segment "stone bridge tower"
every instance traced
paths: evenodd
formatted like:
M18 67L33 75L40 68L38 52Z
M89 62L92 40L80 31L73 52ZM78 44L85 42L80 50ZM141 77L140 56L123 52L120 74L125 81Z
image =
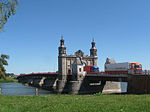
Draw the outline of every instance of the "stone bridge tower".
M97 58L98 60L97 53L97 48L95 46L95 41L93 40L91 44L92 44L92 46L90 50L90 56L86 55L83 54L85 53L81 50L76 51L74 54L75 55L67 55L66 51L66 47L64 45L64 41L63 36L60 41L60 45L58 49L59 49L58 63L59 79L62 80L60 79L65 79L66 75L72 72L72 65L75 61L77 57L80 57L81 58L83 63L88 66L91 65L99 66L97 64Z
M65 67L66 63L66 47L64 45L64 41L63 37L61 37L60 44L59 49L58 47L59 52L58 61L58 67L59 75L58 79L61 80L65 80L66 77L65 77L67 74L66 69L66 65Z
M90 50L90 56L86 55L83 54L85 53L81 50L78 50L78 51L73 54L75 55L67 55L66 50L66 48L64 44L64 40L62 36L60 42L60 44L59 49L58 47L59 52L58 59L58 72L59 72L57 84L57 93L66 93L67 90L68 92L67 82L68 84L68 77L71 77L68 75L70 75L74 72L72 71L73 65L77 59L78 58L80 58L83 64L84 63L86 66L93 65L97 66L97 50L95 46L95 41L93 40L91 49ZM78 78L77 79L78 81Z
M91 64L97 66L97 50L95 46L95 42L93 38L93 42L90 44L92 44L92 48L90 50L90 55L92 58L92 60L93 64Z

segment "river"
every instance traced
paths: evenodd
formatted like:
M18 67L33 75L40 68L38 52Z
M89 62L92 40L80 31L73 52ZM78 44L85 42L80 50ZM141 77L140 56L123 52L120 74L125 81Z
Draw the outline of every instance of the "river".
M121 91L122 93L126 93L127 91L127 84L129 83L125 82L120 82L121 87Z
M1 93L3 95L36 95L36 88L35 87L27 86L24 85L19 83L0 83ZM44 90L42 89L38 89L38 95L49 95L50 93L50 91Z
M34 87L28 86L18 83L0 83L1 93L3 95L36 95L36 88ZM51 94L51 92L46 90L40 89L38 89L38 95L47 95ZM121 82L121 92L127 92L127 83L123 82Z

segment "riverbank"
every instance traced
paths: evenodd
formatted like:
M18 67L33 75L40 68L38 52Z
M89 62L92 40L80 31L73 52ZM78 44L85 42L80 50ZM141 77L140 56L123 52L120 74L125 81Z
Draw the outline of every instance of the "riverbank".
M18 82L18 80L14 78L9 78L8 76L6 80L5 81L2 77L0 80L0 83L7 83L14 82Z
M0 102L0 112L46 112L147 112L149 111L150 99L150 95L51 95L47 96L0 96L1 101Z

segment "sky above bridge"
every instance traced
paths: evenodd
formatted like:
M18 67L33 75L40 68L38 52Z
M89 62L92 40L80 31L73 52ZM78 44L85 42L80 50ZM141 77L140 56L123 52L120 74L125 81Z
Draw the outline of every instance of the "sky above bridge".
M94 38L98 52L98 64L101 70L103 70L107 56L116 60L116 62L137 62L142 63L144 69L150 69L150 51L149 53L150 45L150 0L20 0L18 9L15 15L9 19L8 23L4 27L5 32L0 32L0 48L1 54L6 54L10 55L10 59L8 61L9 65L7 68L6 66L7 72L12 72L16 74L24 73L39 72L47 72L56 71L58 66L57 61L59 41L61 37L61 34L63 34L65 41L65 45L67 48L67 54L72 54L76 51L80 49L86 54L89 55L89 49L91 48L91 44L92 38Z

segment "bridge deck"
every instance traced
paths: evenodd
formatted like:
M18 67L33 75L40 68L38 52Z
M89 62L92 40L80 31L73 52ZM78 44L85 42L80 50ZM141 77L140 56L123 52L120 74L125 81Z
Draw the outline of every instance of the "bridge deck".
M117 78L129 77L129 74L86 74L86 76L95 77L119 77Z
M126 74L86 74L85 77L92 81L92 80L96 80L103 81L101 80L106 81L114 81L121 82L119 81L123 82L127 82L129 77L130 76L132 75Z

